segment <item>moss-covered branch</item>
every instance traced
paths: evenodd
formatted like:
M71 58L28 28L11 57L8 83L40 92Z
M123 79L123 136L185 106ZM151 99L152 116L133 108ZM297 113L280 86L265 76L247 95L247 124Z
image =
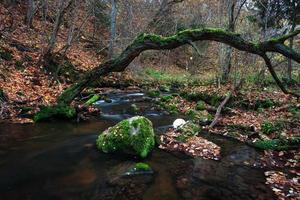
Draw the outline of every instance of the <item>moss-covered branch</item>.
M59 98L58 101L59 104L70 104L75 97L91 82L95 81L101 76L106 75L111 72L118 72L123 71L141 52L148 50L162 50L173 49L186 44L190 44L190 42L207 40L220 42L231 46L239 50L258 55L264 58L267 52L277 52L300 63L300 54L283 44L286 39L292 36L299 34L299 30L289 34L276 38L271 39L267 41L256 43L247 41L239 34L220 29L210 28L203 28L199 29L190 29L178 32L177 34L168 37L152 34L141 34L117 57L102 64L85 74L84 77L75 84L65 90ZM286 93L289 91L280 87Z

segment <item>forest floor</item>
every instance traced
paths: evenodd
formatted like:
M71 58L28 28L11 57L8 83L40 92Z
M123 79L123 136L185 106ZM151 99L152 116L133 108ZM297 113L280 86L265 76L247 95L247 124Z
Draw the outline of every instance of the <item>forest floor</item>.
M300 199L300 154L299 150L300 138L300 102L290 95L285 95L272 84L261 86L248 81L235 93L224 109L215 127L210 129L209 124L213 119L216 109L234 84L218 85L213 82L205 83L198 77L190 76L187 72L180 71L176 74L163 73L146 67L139 75L125 72L121 75L117 73L107 77L107 85L115 85L115 87L127 89L134 88L145 92L158 99L158 108L166 111L170 114L184 114L189 119L202 124L204 129L214 134L219 134L236 139L249 144L255 143L255 147L262 150L260 166L267 169L277 169L266 171L266 183L270 185L279 199ZM36 20L34 26L36 30L31 30L23 24L22 16L16 14L24 8L20 8L13 10L15 24L11 32L5 32L0 35L0 122L11 123L33 123L32 116L39 110L40 106L47 106L55 104L57 98L65 88L69 86L79 74L96 66L103 61L103 56L96 53L94 49L85 48L84 43L78 42L66 55L67 63L63 60L58 65L68 70L58 74L48 71L39 65L40 58L46 34L42 30L49 30L50 25L45 27L44 23ZM84 98L96 93L114 90L113 88L100 88L94 87L83 92L82 96L75 101L76 106L81 106ZM58 49L64 45L67 35L67 31L61 31L57 45ZM7 11L4 7L0 6L0 15L5 15ZM72 71L76 71L75 76L72 75Z

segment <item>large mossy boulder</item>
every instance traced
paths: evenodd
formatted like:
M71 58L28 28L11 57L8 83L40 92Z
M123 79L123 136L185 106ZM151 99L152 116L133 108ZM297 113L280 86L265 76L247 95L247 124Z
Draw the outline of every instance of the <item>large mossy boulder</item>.
M42 109L34 115L34 121L37 122L42 121L46 121L52 119L71 119L76 117L76 112L75 108L68 106L59 105L55 106L52 106L40 108Z
M106 153L111 153L116 152L134 155L144 158L150 153L153 148L155 144L155 137L152 122L148 119L144 117L140 116L136 116L129 119L124 120L120 122L114 126L109 128L100 134L96 142L98 149Z

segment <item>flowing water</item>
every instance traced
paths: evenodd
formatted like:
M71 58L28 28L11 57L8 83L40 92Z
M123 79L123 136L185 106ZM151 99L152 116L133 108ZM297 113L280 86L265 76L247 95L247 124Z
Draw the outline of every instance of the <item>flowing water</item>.
M158 149L154 150L150 156L142 161L149 164L154 169L154 174L149 174L126 177L123 176L125 170L140 160L122 155L111 155L102 153L95 148L95 141L99 133L121 120L132 116L128 110L133 102L141 108L142 114L150 119L153 123L157 134L161 133L168 128L175 118L154 110L151 105L151 100L142 93L120 94L109 94L113 102L109 103L102 101L97 102L96 106L100 107L103 113L97 120L77 124L68 122L54 122L22 125L14 124L0 124L0 200L7 200L21 199L26 200L39 200L116 199L153 199L157 200L176 199L230 199L273 199L272 191L264 184L265 180L262 170L249 167L244 164L254 162L258 154L254 149L236 141L221 137L207 134L202 135L222 147L222 157L221 161L207 160L199 158L193 159L180 153L169 153Z

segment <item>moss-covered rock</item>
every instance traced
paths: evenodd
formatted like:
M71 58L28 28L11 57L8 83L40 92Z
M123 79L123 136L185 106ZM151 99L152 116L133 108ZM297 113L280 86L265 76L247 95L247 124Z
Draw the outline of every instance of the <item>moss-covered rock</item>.
M159 88L160 91L163 92L170 92L170 86L166 85L161 85Z
M111 100L108 96L104 96L106 97L103 97L103 100L107 103L112 103L112 98Z
M140 162L141 163L136 163L135 168L136 170L141 171L148 171L152 170L150 166L148 164Z
M76 117L76 111L73 107L60 105L56 105L58 106L52 106L40 108L42 109L34 115L34 120L35 122L44 121L56 118L63 119L71 119Z
M249 143L250 145L262 150L269 150L267 149L276 150L283 150L294 149L299 148L300 144L300 135L294 137L283 139L264 140L260 140L252 143Z
M131 104L129 108L129 113L134 114L138 114L136 113L140 112L140 108L135 104Z
M157 90L151 90L147 92L147 94L148 96L153 98L158 97L160 96L160 92Z
M167 96L162 96L160 99L160 101L168 103L169 102L174 98L172 95L165 95Z
M264 134L268 135L272 133L279 132L284 129L284 123L281 121L270 122L268 121L264 121L261 126L261 129Z
M184 142L190 137L198 135L199 132L201 132L202 128L198 125L194 123L189 121L190 122L188 122L179 128L177 131L177 132L181 133L175 138L178 140Z
M198 101L196 106L196 110L205 110L206 108L206 103L203 101Z
M89 99L89 100L85 102L85 105L89 106L90 105L91 105L100 99L100 96L98 95L94 95L90 98Z
M191 110L188 111L187 114L190 119L198 122L204 125L212 121L213 119L213 115L212 115L205 110L201 111L199 111L191 109Z
M98 149L106 153L110 153L117 152L129 154L138 156L144 158L150 153L153 148L155 144L154 133L152 122L146 118L141 116L136 116L129 119L124 120L100 134L96 142Z

